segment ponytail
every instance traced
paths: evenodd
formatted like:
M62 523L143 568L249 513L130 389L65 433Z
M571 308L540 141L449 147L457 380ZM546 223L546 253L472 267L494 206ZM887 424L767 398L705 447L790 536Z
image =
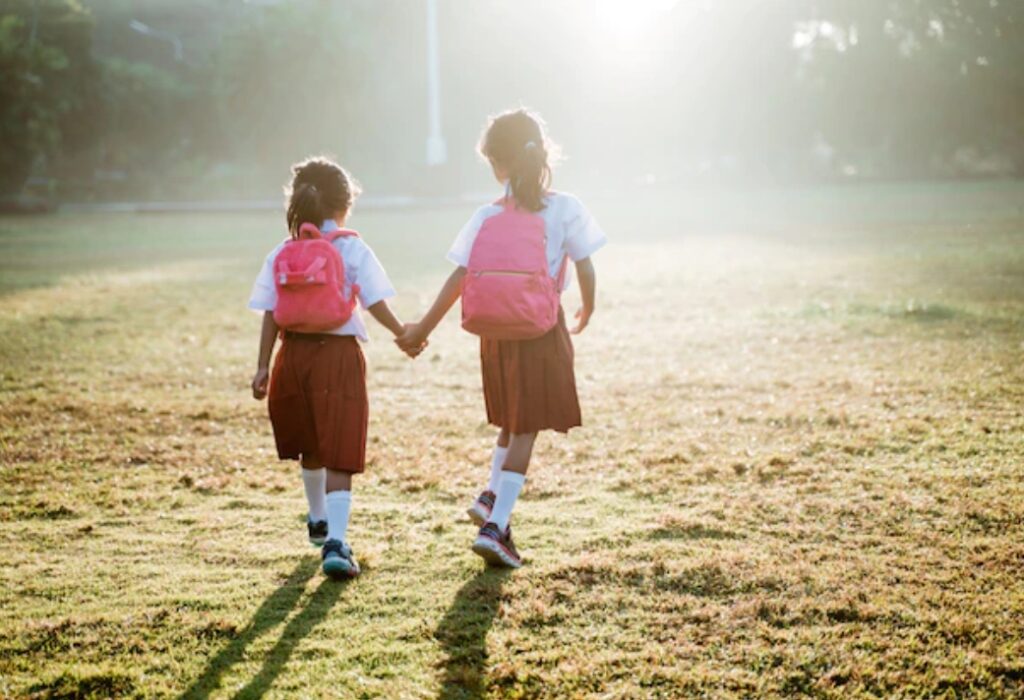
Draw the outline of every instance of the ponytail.
M543 200L551 181L551 169L547 161L547 153L543 146L531 140L526 142L512 166L510 174L510 186L512 194L517 204L526 210L536 212L544 208Z
M293 238L299 238L299 231L303 224L310 223L319 229L325 217L323 207L321 193L315 185L302 182L293 188L289 202L286 217L288 228Z
M520 109L503 113L491 119L481 139L479 150L495 167L500 168L507 173L510 192L517 206L532 212L540 211L545 208L544 200L552 179L552 171L549 161L553 151L558 148L545 137L542 119L524 109Z

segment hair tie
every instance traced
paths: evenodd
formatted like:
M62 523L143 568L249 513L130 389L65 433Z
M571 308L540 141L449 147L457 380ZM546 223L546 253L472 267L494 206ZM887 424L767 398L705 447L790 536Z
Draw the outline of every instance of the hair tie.
M532 141L527 141L525 145L524 146L524 150L529 150L537 148L537 144L534 141L530 140Z

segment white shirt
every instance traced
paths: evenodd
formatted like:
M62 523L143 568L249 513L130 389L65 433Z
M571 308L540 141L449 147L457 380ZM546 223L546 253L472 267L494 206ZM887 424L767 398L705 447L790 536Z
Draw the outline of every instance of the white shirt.
M343 260L345 272L345 293L347 298L351 293L351 284L359 286L358 301L363 308L367 308L383 300L395 296L395 291L383 268L371 249L359 236L338 237L333 244L339 251ZM253 286L247 307L258 312L273 311L277 302L277 293L273 276L273 262L287 241L283 241L271 251L266 258ZM355 336L364 342L369 340L366 326L357 307L348 321L341 326L327 332L334 335ZM325 220L320 228L324 234L340 229L334 220Z
M556 279L565 254L573 261L582 260L590 256L607 243L607 237L595 220L579 199L568 193L550 192L544 199L546 206L538 214L544 219L546 232L546 250L550 276ZM459 266L468 267L470 253L483 222L502 211L502 204L489 204L478 209L460 231L446 256L448 260ZM571 270L567 270L564 283L567 288L571 280Z

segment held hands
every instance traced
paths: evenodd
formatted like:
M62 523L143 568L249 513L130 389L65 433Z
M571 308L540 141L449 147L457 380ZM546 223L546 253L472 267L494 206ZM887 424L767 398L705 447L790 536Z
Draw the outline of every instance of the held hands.
M577 320L577 324L570 332L575 335L580 334L587 326L593 313L593 309L585 306L576 311L575 317Z
M403 332L395 338L396 345L411 358L415 359L429 344L426 336L423 332L419 324L407 323L403 325Z
M266 367L257 369L251 383L253 398L257 400L261 400L266 397L268 388L269 378L269 371Z

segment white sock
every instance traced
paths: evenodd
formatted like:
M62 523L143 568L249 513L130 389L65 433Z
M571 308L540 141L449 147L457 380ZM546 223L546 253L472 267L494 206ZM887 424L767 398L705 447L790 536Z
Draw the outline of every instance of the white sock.
M302 477L307 500L310 519L315 522L326 520L326 504L325 500L326 468L311 469L302 468Z
M334 540L345 541L351 510L351 491L333 491L326 494L326 516L328 524L328 540Z
M525 475L509 471L502 471L500 481L496 493L496 501L490 516L489 521L494 523L503 532L507 526L517 498L525 482Z
M500 479L506 456L508 451L508 447L503 447L496 445L493 452L491 466L490 479L486 490L496 493L499 485Z

